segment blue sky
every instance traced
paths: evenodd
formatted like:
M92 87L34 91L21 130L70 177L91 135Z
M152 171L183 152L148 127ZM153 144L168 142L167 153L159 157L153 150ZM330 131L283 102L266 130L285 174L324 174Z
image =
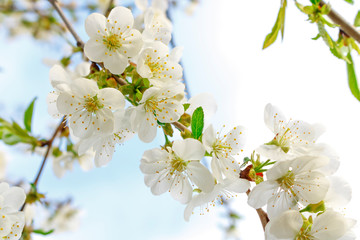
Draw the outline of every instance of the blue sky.
M269 101L278 106L289 116L311 122L322 122L328 130L319 140L333 145L341 158L342 164L338 173L354 186L352 203L346 208L358 213L359 208L355 203L360 202L359 188L353 183L358 182L356 169L359 167L358 140L360 133L360 120L359 103L350 94L347 84L345 64L334 58L321 40L314 41L310 38L316 36L316 26L308 23L305 16L289 3L284 42L278 41L266 51L261 50L262 42L275 20L278 9L278 1L261 0L256 3L249 1L226 0L222 1L204 0L192 17L179 11L174 14L174 34L177 44L185 47L183 61L190 89L193 94L208 92L213 94L218 103L219 109L213 121L216 126L240 124L247 127L249 134L246 155L259 145L273 137L263 123L263 108ZM119 148L110 164L106 168L95 169L86 173L77 168L60 180L53 175L49 161L38 188L52 198L65 198L72 195L75 204L83 209L85 213L80 229L72 234L63 234L50 238L55 240L76 239L222 239L222 233L219 227L223 222L221 207L204 216L194 216L189 224L183 220L184 206L174 201L166 194L159 196L153 196L143 182L143 176L138 167L142 152L163 143L162 135L158 133L158 138L150 144L141 143L136 137ZM34 119L34 130L38 135L49 136L52 132L50 126L57 123L46 113L46 95L51 90L48 78L48 67L41 63L43 58L60 58L62 45L55 42L55 48L50 44L35 42L26 36L12 41L6 40L2 31L0 42L0 65L2 69L0 76L1 91L0 98L0 113L2 117L20 119L22 111L34 96L38 96ZM240 225L242 239L262 239L261 227L253 209L246 205L246 197L242 196L233 204L245 218ZM14 179L23 176L31 182L41 161L37 156L25 156L14 153L9 164L8 176ZM333 1L333 6L351 21L360 7L358 2L353 8L345 3ZM85 41L83 25L78 23L77 29ZM359 56L354 56L355 61L360 62Z

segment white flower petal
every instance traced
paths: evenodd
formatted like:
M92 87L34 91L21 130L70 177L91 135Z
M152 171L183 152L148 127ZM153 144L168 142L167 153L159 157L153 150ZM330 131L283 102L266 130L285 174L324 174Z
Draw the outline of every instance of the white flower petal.
M279 184L275 181L267 180L269 181L266 181L262 182L254 187L250 193L248 199L248 204L254 208L256 209L260 208L266 204L268 200L272 197L274 192L279 188Z
M95 37L99 37L101 33L103 36L105 33L106 23L106 19L102 14L96 13L92 13L86 18L85 23L85 29L90 38ZM98 32L99 30L100 32L100 33Z
M188 138L184 140L175 140L172 148L176 155L180 157L181 159L186 161L191 160L200 160L204 157L205 151L205 150L202 144L197 140L189 138Z
M272 221L271 226L269 230L270 234L271 234L280 239L294 239L300 230L303 224L303 220L301 214L297 211L295 211L291 210L284 213L280 216Z
M205 166L198 162L190 162L187 167L187 169L188 175L192 182L196 184L202 191L206 192L210 192L214 188L215 182L210 172Z

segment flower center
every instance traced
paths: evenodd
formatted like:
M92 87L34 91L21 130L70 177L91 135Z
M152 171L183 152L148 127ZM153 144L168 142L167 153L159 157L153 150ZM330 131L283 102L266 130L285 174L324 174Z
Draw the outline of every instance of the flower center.
M170 172L171 176L174 172L183 172L185 170L188 163L188 162L183 160L180 158L176 156L174 156L171 160L171 166L172 170Z
M94 113L98 110L104 107L104 105L100 103L99 99L98 98L96 94L94 97L88 97L85 101L85 106L84 106L88 112Z
M291 190L294 184L295 178L295 176L293 172L292 171L288 171L288 173L282 177L278 179L277 180L277 181L280 185L282 189L287 190Z
M268 145L274 145L279 147L287 154L290 149L290 137L287 136L288 133L292 133L291 132L290 128L288 128L282 133L277 133L273 140L265 144Z
M120 43L121 37L117 34L115 34L111 33L111 34L103 39L103 42L106 46L109 51L117 50L118 49L122 46L121 41Z
M212 147L213 152L215 155L215 156L219 158L220 156L223 157L227 157L230 152L231 154L232 149L230 145L225 140L224 142L225 134L224 138L216 138L216 140Z

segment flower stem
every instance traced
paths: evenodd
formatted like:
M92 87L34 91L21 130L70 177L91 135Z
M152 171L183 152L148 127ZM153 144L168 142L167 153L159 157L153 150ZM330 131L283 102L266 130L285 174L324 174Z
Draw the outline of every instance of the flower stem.
M346 33L346 34L354 39L359 43L360 43L360 33L354 26L350 24L339 14L336 11L331 8L331 9L327 16L336 24L340 26L340 29ZM322 6L326 4L324 1L320 1L320 6Z
M57 0L48 0L50 3L58 13L65 24L67 28L68 29L75 39L77 43L76 43L78 47L82 48L84 47L84 43L76 32L72 26L70 22L66 17L63 11L59 5Z

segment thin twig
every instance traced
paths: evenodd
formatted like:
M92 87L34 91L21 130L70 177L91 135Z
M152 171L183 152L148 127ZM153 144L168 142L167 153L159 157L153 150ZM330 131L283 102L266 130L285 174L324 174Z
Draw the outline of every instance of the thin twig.
M179 122L175 122L171 123L171 124L181 131L183 132L187 131L190 131L191 132L188 128Z
M105 17L108 17L113 7L114 1L115 0L110 0L107 8L105 12L104 13Z
M257 209L256 210L256 211L258 215L262 225L264 232L266 226L269 221L269 219L267 213L261 208ZM251 191L250 192L250 188L246 193L248 195L249 195Z
M37 185L40 178L45 165L47 160L53 143L58 133L61 132L64 127L66 122L64 117L62 119L60 123L54 132L51 138L47 143L47 149L45 154L40 168L37 174L33 183L35 186Z
M75 39L77 43L76 43L78 47L82 48L84 47L84 43L83 42L72 26L68 19L66 17L63 11L59 5L57 1L58 0L48 0L50 3L58 13L63 21L67 28L73 36Z
M359 43L360 43L360 33L353 25L348 23L343 17L334 10L331 7L331 9L327 16L336 24L340 26L340 29L344 31L346 34L354 39ZM327 4L324 1L320 1L320 5L321 7L325 5Z

